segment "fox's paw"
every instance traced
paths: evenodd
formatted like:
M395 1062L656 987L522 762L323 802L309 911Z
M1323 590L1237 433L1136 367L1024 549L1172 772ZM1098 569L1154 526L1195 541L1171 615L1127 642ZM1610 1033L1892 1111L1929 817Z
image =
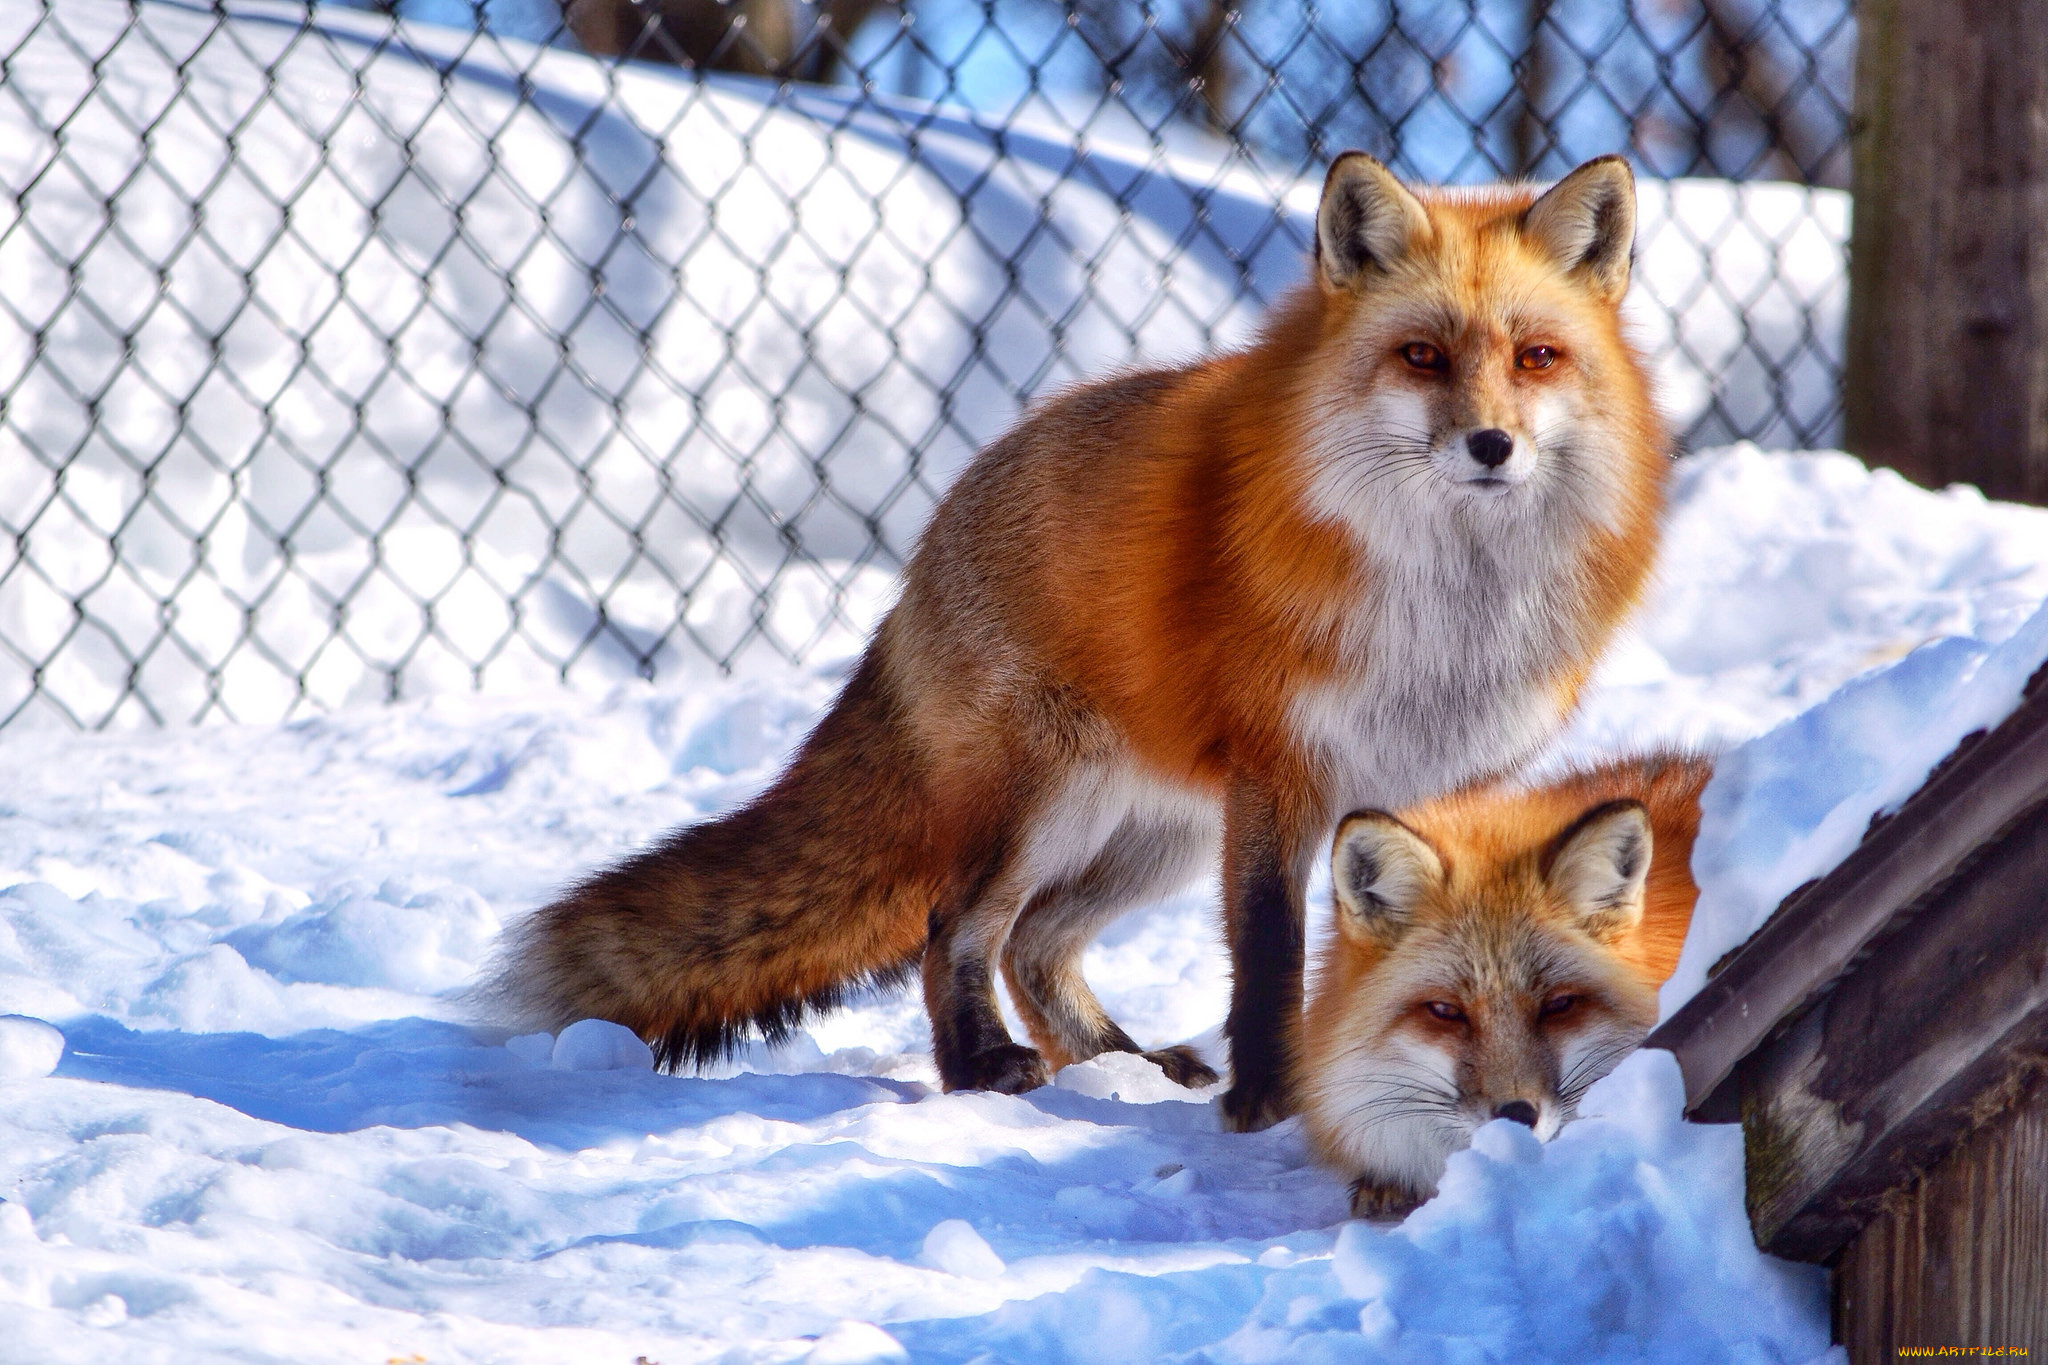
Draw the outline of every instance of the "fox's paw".
M1350 1187L1351 1211L1354 1218L1379 1221L1402 1219L1420 1205L1424 1199L1404 1186L1377 1183L1362 1175Z
M1225 1125L1229 1131L1247 1133L1263 1130L1289 1116L1294 1109L1283 1085L1270 1080L1259 1082L1237 1079L1219 1100Z
M1211 1085L1220 1079L1219 1074L1205 1062L1197 1051L1185 1044L1141 1052L1142 1056L1159 1066L1169 1079L1185 1087L1197 1089Z
M1050 1072L1043 1055L1035 1048L1015 1043L1005 1043L979 1052L966 1059L960 1079L947 1085L948 1089L988 1090L1009 1094L1020 1094L1049 1084Z

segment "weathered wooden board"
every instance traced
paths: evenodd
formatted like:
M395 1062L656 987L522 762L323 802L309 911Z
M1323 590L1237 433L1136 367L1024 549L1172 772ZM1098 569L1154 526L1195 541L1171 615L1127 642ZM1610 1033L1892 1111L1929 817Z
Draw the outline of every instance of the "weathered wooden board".
M1776 1253L1810 1261L1831 1258L1875 1215L1886 1193L1906 1187L2034 1079L2048 1053L2048 807L2038 807L1906 919L1794 1024L1744 1060L1739 1069L1747 1154L1750 1213L1759 1244Z
M1894 1194L1842 1255L1835 1275L1835 1335L1849 1350L1851 1365L1893 1365L1901 1347L2025 1347L2035 1359L2048 1352L2048 1087L2037 1087L2019 1103L1978 1130L1922 1180Z
M1795 894L1701 991L1650 1037L1646 1045L1674 1051L1686 1080L1688 1110L1696 1117L1726 1122L1737 1118L1734 1068L1770 1035L1806 1010L1898 924L1899 914L1946 880L2025 812L2048 800L2048 688L2039 674L2015 714L1950 762L1829 876Z

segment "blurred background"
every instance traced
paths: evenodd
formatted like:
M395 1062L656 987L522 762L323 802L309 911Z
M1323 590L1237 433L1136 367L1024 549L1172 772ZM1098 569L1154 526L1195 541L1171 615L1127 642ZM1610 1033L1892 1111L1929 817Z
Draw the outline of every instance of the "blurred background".
M438 691L682 679L843 661L887 605L895 571L952 474L1036 395L1121 363L1178 360L1244 339L1276 294L1302 279L1321 170L1339 150L1361 146L1423 182L1555 177L1587 157L1622 150L1641 176L1642 220L1630 321L1656 368L1681 451L1739 440L1807 449L1840 441L1854 17L1848 0L1467 0L1463 3L765 0L405 0L343 4L0 0L0 724L108 726L220 719L263 721Z

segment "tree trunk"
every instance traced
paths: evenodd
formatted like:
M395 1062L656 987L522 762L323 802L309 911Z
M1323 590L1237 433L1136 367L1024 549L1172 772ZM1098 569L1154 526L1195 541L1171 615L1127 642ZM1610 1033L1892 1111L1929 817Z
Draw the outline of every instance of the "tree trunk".
M1709 115L1701 131L1704 157L1720 173L1746 178L1778 178L1806 184L1839 184L1835 151L1844 129L1823 113L1825 102L1798 99L1803 80L1819 78L1798 68L1796 43L1792 55L1779 52L1786 40L1772 27L1772 6L1762 0L1704 0L1707 30L1704 59L1713 88L1735 96ZM1749 119L1764 142L1764 153L1753 165L1743 166L1718 147L1724 137L1740 146Z
M1549 107L1555 66L1551 56L1552 36L1546 32L1552 0L1526 0L1524 7L1524 36L1522 52L1514 67L1517 90L1512 173L1518 178L1534 178L1544 156L1555 142L1549 121L1555 112Z
M1232 69L1225 46L1239 6L1229 0L1207 0L1193 35L1186 64L1192 75L1201 81L1200 93L1205 119L1211 129L1228 134L1233 122L1229 104Z
M565 24L586 52L715 70L823 83L828 80L854 32L887 0L827 0L806 5L797 0L600 0L561 0Z
M1861 6L1853 158L1854 213L1845 386L1845 444L1867 460L1891 466L1923 485L1972 482L1991 497L2048 503L2048 0L1870 0Z

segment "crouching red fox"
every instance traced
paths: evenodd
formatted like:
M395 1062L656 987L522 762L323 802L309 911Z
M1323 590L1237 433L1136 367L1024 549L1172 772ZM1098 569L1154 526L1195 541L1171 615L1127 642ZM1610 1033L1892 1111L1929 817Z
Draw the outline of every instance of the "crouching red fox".
M1633 180L1618 157L1587 163L1555 186L1415 192L1357 152L1332 166L1317 216L1314 279L1283 302L1252 346L1179 367L1121 373L1043 401L970 464L934 512L890 610L838 698L777 781L757 799L580 882L514 930L495 987L521 1026L553 1028L590 1015L631 1026L673 1067L717 1057L754 1029L774 1039L854 988L921 970L937 1067L945 1087L1021 1091L1044 1083L1049 1068L1137 1044L1109 1017L1080 974L1081 951L1108 921L1221 863L1231 978L1229 1123L1252 1129L1287 1113L1285 1037L1302 999L1304 879L1340 814L1363 805L1398 808L1517 764L1565 718L1592 660L1639 595L1654 549L1668 459L1641 358L1623 339L1619 316L1634 232ZM1146 1052L1188 1085L1215 1079L1191 1049ZM992 993L999 964L1033 1045L1010 1039Z
M1583 1093L1639 1044L1657 1020L1657 989L1676 967L1697 895L1689 864L1710 764L1702 758L1674 754L1619 760L1532 789L1498 786L1453 795L1401 814L1357 811L1340 825L1331 859L1335 924L1296 1052L1296 1086L1311 1144L1324 1162L1352 1180L1353 1213L1370 1217L1403 1213L1434 1192L1449 1154L1466 1146L1473 1129L1498 1117L1525 1123L1546 1141L1572 1116Z

